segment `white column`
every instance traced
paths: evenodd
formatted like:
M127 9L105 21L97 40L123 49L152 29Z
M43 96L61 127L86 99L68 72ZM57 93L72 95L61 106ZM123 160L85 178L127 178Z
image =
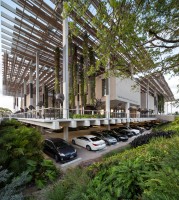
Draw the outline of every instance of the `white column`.
M16 111L18 111L19 107L19 100L17 96L16 98Z
M146 107L148 111L149 111L149 82L147 83L147 87L146 100ZM147 116L149 116L149 112L147 114Z
M31 67L30 66L29 80L29 86L30 100L30 105L34 106L33 105L33 71Z
M63 107L63 118L68 118L69 101L68 90L69 85L68 74L68 18L67 18L63 20L63 92L64 96Z
M42 103L43 101L42 110L42 116L44 119L45 110L44 112L45 100L45 85L43 83L42 88Z
M154 109L154 114L156 115L158 112L157 101L158 103L157 98L157 92L155 90L154 93L155 102ZM167 112L168 114L168 109Z
M38 107L39 99L39 51L37 51L36 54L36 117L38 117L39 111L39 105Z
M110 130L110 125L109 121L110 117L110 78L109 76L106 80L106 111L105 116L108 120L108 130ZM110 68L110 61L109 61L107 66L107 70L111 69Z
M23 108L23 87L21 87L21 108Z
M13 110L14 108L13 112L16 112L16 97L14 95L13 100Z
M107 118L109 119L110 117L110 78L107 78L106 81L106 115L105 113L106 117ZM110 65L108 62L107 70L109 70L110 66Z
M126 102L125 107L126 116L127 120L126 119L127 125L127 127L129 127L130 117L130 113L129 109L130 107L130 103L128 102Z
M26 97L27 93L26 88L26 80L24 80L24 112L25 110L27 105L25 104L27 103L26 100L27 100Z

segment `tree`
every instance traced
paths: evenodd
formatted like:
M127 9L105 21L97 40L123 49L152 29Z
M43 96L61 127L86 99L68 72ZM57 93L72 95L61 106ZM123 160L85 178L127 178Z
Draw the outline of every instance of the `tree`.
M10 109L6 108L0 107L0 116L4 116L4 115L12 113L12 111Z
M64 17L67 15L71 16L72 20L70 23L71 32L77 35L81 34L81 30L88 29L87 24L90 25L93 32L93 36L97 42L92 46L97 58L95 71L99 71L101 66L103 67L105 72L109 73L116 76L121 75L127 76L138 75L140 71L144 73L159 72L171 72L178 73L178 67L179 59L177 51L179 46L179 19L178 21L179 13L179 5L177 0L150 0L146 1L138 0L105 0L101 1L81 0L69 0L64 2ZM110 71L105 68L110 58ZM81 28L79 28L79 18L83 19L83 23L81 23ZM74 10L77 14L74 15Z

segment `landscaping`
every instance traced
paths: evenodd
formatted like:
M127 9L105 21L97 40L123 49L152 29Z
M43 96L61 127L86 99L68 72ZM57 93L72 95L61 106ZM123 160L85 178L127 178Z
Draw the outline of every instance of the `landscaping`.
M1 176L0 189L0 199L5 199L10 198L19 199L23 198L20 192L19 188L24 189L29 187L36 186L36 188L42 188L46 185L55 181L59 175L59 173L51 160L45 160L43 156L42 149L42 141L41 134L34 128L27 127L23 125L19 122L15 120L6 120L8 121L3 121L0 127L0 172Z
M160 130L160 137L155 137L146 144L133 148L128 149L119 153L114 153L114 155L109 157L105 157L100 161L86 168L80 167L67 171L66 175L48 191L46 195L48 200L64 200L71 199L78 200L76 199L91 200L103 200L110 199L108 200L127 199L152 199L161 200L166 199L175 200L179 199L179 131L178 133L179 125L177 118L175 122L169 123L155 128L155 130ZM167 135L171 132L170 137L163 137L163 135Z

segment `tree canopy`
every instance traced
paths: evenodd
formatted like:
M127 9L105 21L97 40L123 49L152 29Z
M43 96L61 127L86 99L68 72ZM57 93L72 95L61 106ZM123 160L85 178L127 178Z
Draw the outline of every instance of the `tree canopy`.
M110 72L116 75L136 75L140 73L162 72L166 73L173 72L177 75L179 73L178 66L179 62L179 58L178 54L179 50L179 7L178 0L145 0L147 1L139 0L94 0L96 1L89 0L69 0L64 2L64 17L70 16L71 20L69 25L72 33L79 35L89 31L84 24L88 24L95 33L93 36L88 36L96 43L92 47L96 55L97 60L95 69L99 70L102 65L105 69L110 60ZM83 23L79 26L79 18L83 19ZM75 10L76 15L73 14Z
M9 109L7 108L6 108L0 107L0 115L9 114L13 112Z

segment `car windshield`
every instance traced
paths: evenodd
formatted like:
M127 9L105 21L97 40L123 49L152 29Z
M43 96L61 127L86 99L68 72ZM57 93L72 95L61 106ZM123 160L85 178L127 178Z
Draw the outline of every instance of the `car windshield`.
M55 141L54 144L57 148L63 148L67 146L69 146L69 144L67 142L63 141Z
M101 140L97 137L91 137L90 139L93 141L98 141Z
M103 133L103 136L106 137L110 137L109 134L105 133Z

